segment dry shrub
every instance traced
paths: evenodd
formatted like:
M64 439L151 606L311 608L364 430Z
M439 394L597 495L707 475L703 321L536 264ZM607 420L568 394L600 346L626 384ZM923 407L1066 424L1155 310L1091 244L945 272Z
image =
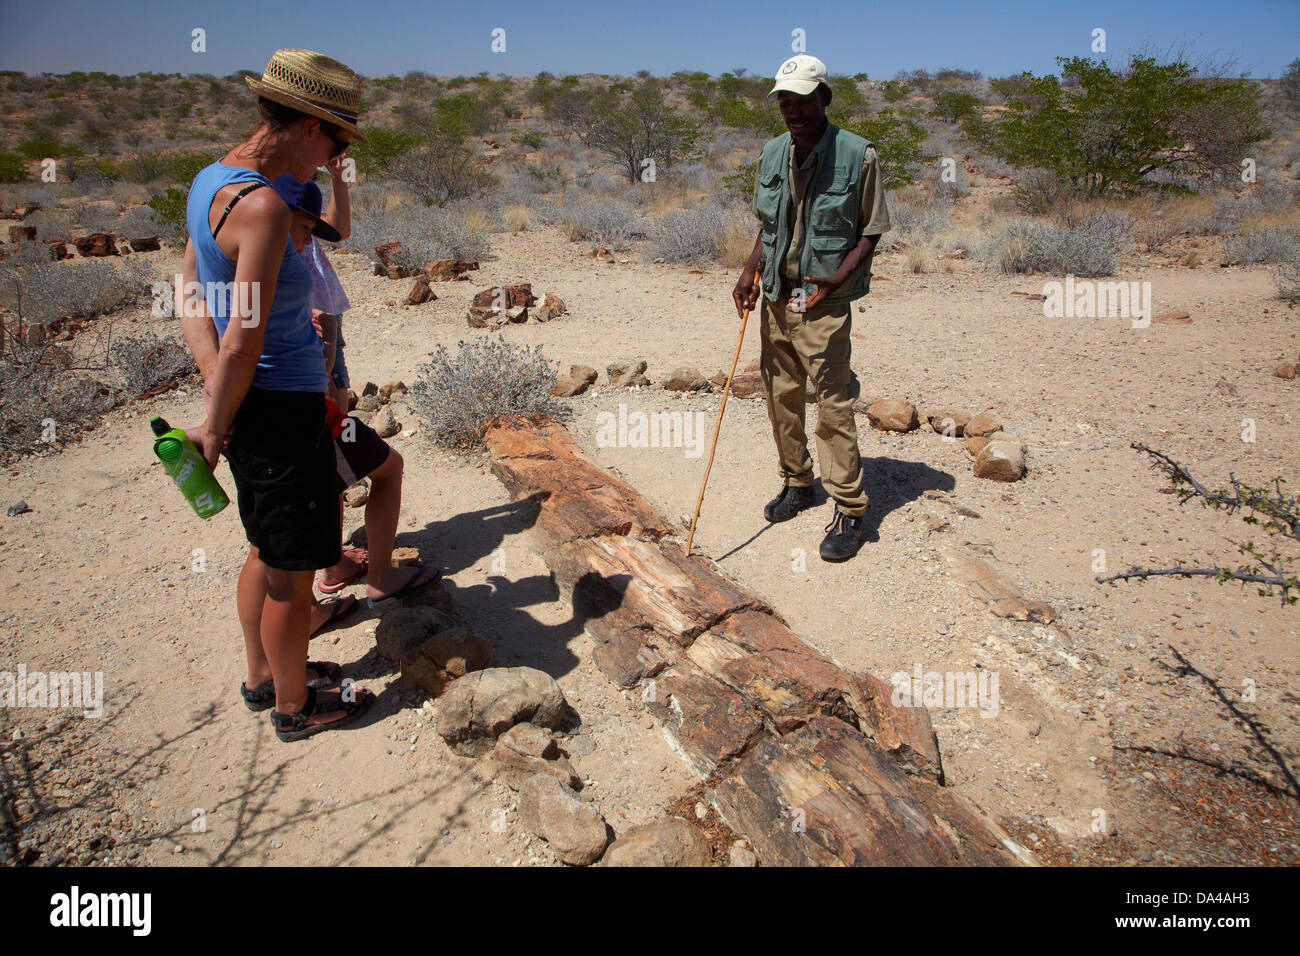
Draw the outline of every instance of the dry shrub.
M95 423L100 413L115 403L109 389L83 376L66 370L54 357L59 354L56 346L48 345L36 348L14 348L11 340L6 342L5 354L0 355L0 461L9 462L22 455L64 444Z
M183 341L171 336L161 337L149 329L132 335L115 337L110 344L109 363L122 377L128 396L138 396L151 389L195 372L197 368L191 353Z
M472 449L479 444L489 423L497 417L538 416L562 417L567 410L550 395L557 379L557 370L544 357L539 346L529 348L509 343L499 336L495 339L482 338L470 343L459 342L454 356L440 343L430 362L420 367L408 397L410 406L427 421L432 439L439 444L458 449Z
M561 223L564 233L571 242L592 241L616 250L626 249L633 238L645 238L648 226L633 210L618 201L601 199L584 199L566 205L562 213Z
M508 230L514 235L526 230L532 225L531 216L527 208L519 205L512 205L505 208L505 220Z
M1264 209L1244 214L1240 220L1240 231L1244 233L1253 230L1276 228L1295 228L1300 221L1300 217L1294 209L1269 210Z
M1209 196L1187 195L1164 198L1158 200L1140 199L1131 201L1123 208L1135 218L1132 233L1133 239L1148 252L1154 253L1164 251L1173 240L1181 236L1192 236L1206 233L1207 221L1211 214L1211 200Z
M676 210L686 209L697 203L704 196L701 192L679 182L657 182L650 193L650 212L656 219Z
M730 218L724 226L718 257L720 263L726 267L739 268L743 266L753 251L757 232L757 224L748 216Z
M106 314L149 300L151 294L151 285L159 276L157 269L138 257L132 257L116 264L101 258L49 261L48 252L43 245L28 243L0 264L0 301L18 310L20 305L24 321L50 323L66 313L78 313L90 317Z
M1225 236L1223 246L1226 257L1230 260L1244 265L1263 264L1281 264L1295 261L1300 252L1300 228L1293 226L1273 226L1246 231L1239 236L1233 235Z
M486 229L487 217L480 213L469 213L449 208L427 207L418 202L412 204L395 206L385 215L368 215L355 218L351 234L343 245L375 258L375 246L391 241L399 241L404 249L398 264L418 271L429 261L446 258L481 259L487 255L490 245Z
M1088 277L1106 276L1114 274L1118 261L1117 233L1124 225L1112 215L1102 215L1080 227L1056 226L1038 221L1024 220L1011 222L996 232L980 248L978 256L1004 273L1026 273L1031 272Z
M1279 263L1275 278L1280 297L1289 300L1293 305L1300 300L1300 250L1292 252L1289 258L1285 259Z
M945 201L927 198L923 192L915 189L907 189L891 195L887 201L892 229L881 238L882 251L901 245L914 246L922 244L948 225L951 215L951 204Z
M480 208L467 208L458 209L460 222L465 231L472 235L481 235L488 233L491 220L487 213Z

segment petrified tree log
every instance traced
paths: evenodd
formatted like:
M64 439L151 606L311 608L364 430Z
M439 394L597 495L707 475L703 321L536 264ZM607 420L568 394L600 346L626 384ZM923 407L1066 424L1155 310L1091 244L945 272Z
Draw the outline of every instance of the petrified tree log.
M543 557L571 599L575 616L596 641L595 662L612 682L624 687L642 685L642 697L683 759L706 781L726 822L748 838L768 865L835 864L1032 864L1034 859L974 804L945 787L937 741L925 708L893 705L891 685L869 675L851 673L795 635L769 604L727 579L702 555L689 555L669 536L678 533L636 490L589 462L561 424L518 420L493 423L485 435L494 471L514 497L535 502Z

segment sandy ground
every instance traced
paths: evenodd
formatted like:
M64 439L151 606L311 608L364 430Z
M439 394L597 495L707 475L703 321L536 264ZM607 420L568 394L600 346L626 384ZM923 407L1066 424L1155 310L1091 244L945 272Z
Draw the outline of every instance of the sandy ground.
M1292 776L1300 741L1298 610L1239 587L1175 578L1102 586L1093 579L1097 548L1109 569L1236 561L1235 540L1263 539L1238 519L1178 500L1129 442L1142 441L1171 455L1211 485L1300 474L1300 390L1270 374L1277 362L1300 354L1295 313L1276 301L1268 271L1130 263L1117 278L1152 281L1154 311L1188 310L1192 323L1134 329L1126 319L1053 319L1012 291L1042 293L1043 278L997 276L960 260L952 273L909 274L894 253L878 260L872 294L854 307L854 363L866 402L888 394L923 406L994 412L1027 446L1028 477L1012 486L974 479L964 445L927 432L885 436L858 419L874 539L847 565L825 565L815 554L832 506L824 503L784 525L767 526L760 509L780 486L763 402L730 401L696 542L729 575L771 601L797 631L845 665L888 678L896 672L984 670L1000 679L996 716L971 707L931 708L949 779L1052 862L1283 863L1300 861L1300 792ZM313 656L335 660L382 700L362 725L286 746L238 698L243 656L232 595L245 544L233 507L208 525L195 520L149 454L148 415L192 425L202 410L192 387L117 409L77 446L5 469L0 500L26 499L33 513L0 519L0 576L8 599L0 620L0 668L104 671L104 717L16 709L3 716L10 765L27 760L22 783L46 818L34 832L39 862L263 863L554 863L555 855L516 824L513 793L481 782L434 734L421 698L401 694L393 668L373 651L374 617L360 614L313 644ZM392 441L408 460L400 545L411 545L443 570L474 631L493 642L500 663L538 666L556 677L582 720L563 743L614 831L659 816L694 783L633 694L617 693L591 665L591 640L575 628L506 493L478 459L448 456L431 444L414 412L398 408L405 432ZM332 254L354 307L344 322L353 381L412 380L435 346L489 333L465 327L465 307L475 290L521 280L562 297L572 314L550 323L506 327L502 334L567 366L645 358L653 382L681 364L712 374L729 362L737 331L729 271L652 264L637 250L608 265L551 229L492 236L494 257L468 282L435 284L438 302L401 308L409 283L373 277L364 256ZM710 431L720 397L601 387L572 400L571 428L590 456L632 482L670 517L689 519L705 462L681 449L600 447L599 414L627 410L701 412ZM997 619L952 581L948 556L976 554L1060 617L1050 626ZM942 489L980 517L964 517L923 494ZM751 321L741 366L758 355L758 327ZM1242 442L1243 419L1254 420L1257 441ZM928 531L927 513L949 525Z

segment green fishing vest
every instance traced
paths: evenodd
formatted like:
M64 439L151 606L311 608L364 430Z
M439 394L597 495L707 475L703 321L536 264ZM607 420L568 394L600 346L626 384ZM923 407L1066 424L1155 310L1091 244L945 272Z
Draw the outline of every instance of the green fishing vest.
M800 261L801 275L833 277L847 255L860 241L860 180L865 150L873 144L863 138L828 123L826 132L814 149L819 154L816 172L804 196L804 244ZM790 189L787 179L791 134L787 132L767 142L761 153L756 209L762 221L762 243L764 263L761 283L765 297L773 301L779 298L781 287L781 266L791 238ZM868 260L824 301L837 303L854 300L869 292L870 273ZM810 297L818 287L804 283L805 294Z

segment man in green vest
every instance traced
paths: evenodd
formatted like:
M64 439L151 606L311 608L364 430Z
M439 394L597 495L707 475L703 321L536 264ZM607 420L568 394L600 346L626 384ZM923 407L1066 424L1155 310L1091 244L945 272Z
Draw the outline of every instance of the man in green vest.
M759 299L754 280L761 279L761 368L783 484L780 494L763 509L768 522L786 521L813 504L813 471L805 429L805 381L813 380L819 410L816 436L823 486L836 505L819 553L825 561L844 561L856 555L866 538L865 517L869 502L863 486L853 406L859 395L859 383L850 366L851 301L869 292L870 262L880 234L890 228L879 158L871 143L828 122L824 113L832 98L825 65L814 57L801 53L783 63L772 89L789 132L767 142L760 157L753 209L762 227L732 295L740 315Z

